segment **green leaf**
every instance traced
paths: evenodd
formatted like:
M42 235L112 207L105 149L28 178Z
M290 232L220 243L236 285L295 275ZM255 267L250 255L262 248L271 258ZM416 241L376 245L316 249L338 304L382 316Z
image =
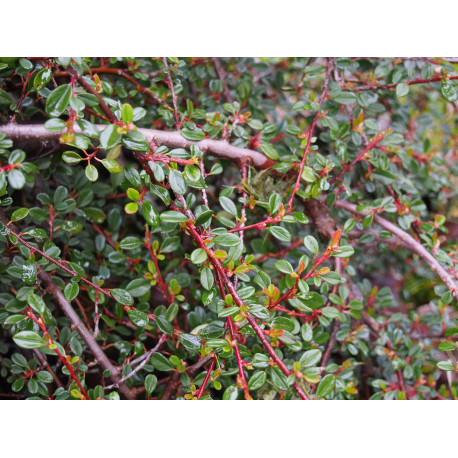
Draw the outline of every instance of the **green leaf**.
M13 336L13 339L16 344L22 348L29 349L39 348L40 347L46 345L45 340L40 336L34 332L30 331L21 331Z
M82 158L81 157L77 152L71 151L65 151L62 155L62 159L68 164L73 165L78 163L81 162Z
M339 251L333 253L333 256L336 257L344 258L352 256L354 253L354 248L350 246L341 246L340 248L339 246Z
M94 107L99 105L99 99L95 95L84 92L82 93L78 93L77 99L84 103L85 106L90 107ZM90 122L88 121L80 119L78 119L78 123L82 122L83 125L88 125L86 124ZM98 138L98 131L95 137L96 138Z
M158 327L162 332L172 336L174 331L173 327L168 320L164 317L160 315L156 317L156 321L155 321Z
M168 211L161 213L160 218L160 219L165 222L182 223L188 221L188 219L186 215L180 212L176 211Z
M437 367L442 370L447 371L454 371L455 369L455 367L451 362L447 361L441 361L437 363Z
M148 164L152 171L157 182L163 182L165 178L165 175L163 170L161 166L158 164L152 161L149 161Z
M145 377L145 381L144 384L146 393L149 395L153 392L157 385L158 380L157 377L153 374L149 374Z
M279 260L275 262L275 268L281 272L286 274L290 274L294 271L292 266L288 261L284 260Z
M131 202L127 204L126 205L124 208L126 213L129 214L135 214L138 210L138 203L134 202Z
M279 155L274 146L268 143L261 143L260 148L265 155L269 158L273 160L279 160Z
M223 172L223 168L221 164L217 163L216 163L214 164L213 164L211 169L210 171L210 175L217 175L222 173Z
M199 141L205 139L205 133L200 129L195 126L193 127L186 126L181 129L181 133L185 139L192 141Z
M223 400L237 400L239 392L236 386L235 385L231 385L224 391L223 396Z
M140 196L140 194L136 189L132 188L128 188L126 192L127 197L131 200L136 202L137 201L139 200Z
M14 211L11 217L11 222L16 222L21 220L25 218L29 213L29 210L30 209L22 207L24 208L20 208Z
M145 220L152 228L159 227L160 223L160 215L150 202L144 201L143 200L142 207L142 214Z
M340 93L334 96L333 98L337 103L346 105L348 104L352 104L356 102L356 96L354 93L350 92L340 92Z
M19 149L15 149L10 155L8 160L8 164L12 165L13 164L18 164L24 161L26 157L26 153L23 151Z
M134 151L147 152L151 151L150 150L150 146L146 141L142 140L135 139L124 136L122 140L123 145L127 148Z
M106 158L101 161L104 167L111 173L119 173L123 170L121 166L117 161L113 159Z
M46 129L47 130L53 132L59 132L65 129L66 125L64 121L60 119L54 118L47 121L46 121L44 125Z
M334 307L330 306L322 309L322 315L328 318L333 319L337 318L340 314L340 312Z
M109 149L121 142L121 135L117 132L118 126L112 124L107 127L104 130L100 135L100 147L104 149Z
M316 393L316 396L320 398L325 397L331 393L334 389L336 384L336 379L334 375L330 374L328 374L322 378L318 385Z
M318 243L314 237L310 235L309 235L304 238L304 245L308 251L309 251L313 254L318 254L319 248Z
M142 241L138 238L137 237L129 236L130 237L125 237L120 243L120 248L124 250L133 250L141 246L142 245Z
M228 344L227 340L223 339L208 339L205 343L207 347L214 348L223 348L227 346Z
M20 58L19 63L21 67L28 71L32 70L33 69L33 65L29 60L24 58Z
M143 327L145 326L149 323L149 319L146 313L142 312L138 310L129 310L127 313L130 319L135 325L139 327Z
M151 288L151 284L150 280L143 278L137 278L133 280L126 286L126 289L132 297L140 297L147 293Z
M322 353L320 350L316 349L312 349L305 352L303 354L300 359L301 367L308 367L316 365L321 359Z
M191 262L193 262L195 264L201 264L205 262L207 258L207 254L206 251L200 248L198 248L191 253Z
M213 212L212 210L208 210L203 212L198 216L196 217L195 224L197 226L199 226L206 223L209 219L210 220L213 214Z
M127 104L123 104L122 109L121 116L122 120L125 124L133 122L133 116L134 118L133 109L131 105L126 103Z
M73 262L69 262L69 265L74 272L79 276L83 278L87 277L86 276L86 273L84 269L78 264Z
M45 68L41 70L40 70L35 77L33 83L34 88L36 91L40 91L48 84L51 79L52 75L52 70L49 68Z
M37 278L37 267L35 263L34 262L26 261L22 266L21 271L21 275L22 281L23 281L28 285L34 284Z
M335 61L335 63L340 69L344 69L350 67L352 63L350 59L346 58L337 58Z
M155 353L151 356L150 360L150 364L156 369L160 371L171 371L175 369L175 367L165 356L160 353Z
M237 217L237 210L236 206L233 201L228 198L222 195L219 199L221 205L224 210L230 214L235 217Z
M445 342L441 342L438 347L438 350L443 351L455 351L457 348L457 344L450 341L443 341Z
M48 98L46 102L45 110L48 116L53 117L57 117L61 115L66 109L70 101L72 90L72 86L68 84L60 86L52 91Z
M311 167L305 166L304 165L303 171L301 177L304 180L309 183L312 183L316 181L316 176L314 171Z
M183 334L185 333L178 335L178 338L181 343L186 349L190 351L194 351L198 350L201 346L201 342L199 338L197 336L190 334Z
M116 288L111 290L110 291L110 292L114 299L121 304L129 306L133 305L134 301L132 297L127 291L123 289Z
M144 108L140 107L136 107L135 109L134 107L133 114L134 114L133 121L135 122L143 118L147 113L147 112Z
M276 388L277 388L282 391L287 390L288 388L287 380L285 375L281 371L278 367L272 367L270 371L272 382Z
M37 378L42 382L47 384L48 383L52 383L54 379L53 378L51 374L47 371L43 371L45 370L37 372Z
M66 220L62 225L62 229L73 234L74 234L78 233L82 231L83 227L81 224L76 221L70 221Z
M7 186L6 178L6 174L4 172L0 172L0 197L6 194Z
M142 185L142 181L139 173L135 168L131 167L127 167L124 169L124 173L125 177L133 188L139 189Z
M31 293L27 295L27 302L28 304L33 310L41 315L45 313L46 307L45 303L41 297L32 293Z
M176 236L172 237L170 237L164 240L160 247L160 252L163 253L171 253L177 250L179 247L181 243L180 237Z
M235 314L239 313L239 308L236 306L232 306L234 307L227 307L218 313L218 317L222 318L224 317L231 316Z
M227 247L234 247L239 245L241 241L239 237L235 234L229 233L224 233L226 234L221 234L217 236L213 239L216 244Z
M282 227L278 226L271 226L269 229L270 233L276 238L282 242L288 243L292 240L291 233L290 235L289 231Z
M279 316L274 319L273 323L277 329L282 329L291 332L294 330L295 326L294 322L289 318L283 317L284 316Z
M79 287L78 283L69 283L65 286L64 291L64 297L69 301L71 301L77 297L79 293Z
M6 225L4 223L0 222L0 235L5 236L8 234L8 230Z
M444 98L448 101L453 103L454 102L458 99L458 95L457 91L455 87L452 83L448 82L447 83L443 83L441 87L441 92Z
M185 172L187 177L190 181L197 182L201 177L201 173L199 169L196 165L187 164L186 166L185 164Z
M210 268L205 266L202 269L200 277L200 281L202 285L206 290L210 290L213 286L214 281L214 277L212 272Z
M204 339L216 339L222 336L224 332L224 327L213 324L210 324L199 331L199 335ZM226 343L227 345L227 340Z
M256 390L260 388L265 384L267 377L267 376L266 372L262 371L256 371L250 378L248 382L248 386L249 390Z
M116 159L119 157L122 150L122 146L121 144L117 144L108 151L106 157L109 159Z
M269 211L271 214L275 214L278 210L280 206L281 202L281 196L275 193L271 195L269 199Z
M12 169L8 174L8 179L10 186L14 189L18 190L23 188L25 184L25 178L21 170L16 169Z
M25 379L23 378L18 378L12 383L11 387L13 391L13 392L17 392L21 391L24 386L25 382Z
M170 169L169 178L170 185L173 191L178 194L183 196L186 192L186 188L187 189L185 181L181 173L178 171L174 169Z
M405 83L399 83L396 87L396 94L398 98L405 96L409 93L409 85Z
M168 308L166 312L165 318L170 322L174 320L178 314L179 308L178 304L174 303L172 303Z
M309 292L303 295L303 299L307 307L309 307L313 309L317 309L323 306L324 305L324 301L322 297L319 293L315 292Z
M96 167L91 164L88 164L85 169L85 174L88 180L92 182L93 182L97 181L98 177L98 172L96 168Z

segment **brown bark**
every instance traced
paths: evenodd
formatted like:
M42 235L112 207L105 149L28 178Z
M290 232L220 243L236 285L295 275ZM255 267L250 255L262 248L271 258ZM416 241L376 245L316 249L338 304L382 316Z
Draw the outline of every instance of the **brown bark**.
M46 285L53 296L56 303L70 320L75 328L90 350L104 371L108 369L111 373L110 378L115 384L118 384L120 380L120 370L112 364L100 347L93 336L89 331L71 306L70 302L66 300L62 292L47 273L41 272L39 277ZM132 400L134 397L131 391L125 384L121 384L119 390L127 399Z

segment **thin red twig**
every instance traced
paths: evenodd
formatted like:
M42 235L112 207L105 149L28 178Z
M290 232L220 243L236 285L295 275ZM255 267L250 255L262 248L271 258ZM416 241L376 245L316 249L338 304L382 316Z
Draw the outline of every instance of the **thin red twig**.
M292 213L292 208L293 202L295 195L299 189L303 171L306 160L309 152L314 131L316 123L321 112L317 111L313 119L312 124L308 132L307 142L306 146L300 166L295 185L291 196L288 203L288 213ZM325 82L319 99L318 104L321 106L327 91L328 86L330 77L328 72L326 72Z

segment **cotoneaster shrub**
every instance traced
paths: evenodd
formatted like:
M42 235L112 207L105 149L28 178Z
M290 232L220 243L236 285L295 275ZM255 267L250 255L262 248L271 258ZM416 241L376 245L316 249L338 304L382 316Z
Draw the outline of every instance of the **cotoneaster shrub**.
M0 65L0 385L1 397L39 399L449 399L457 397L456 356L457 165L456 68L455 59L415 58L1 58Z

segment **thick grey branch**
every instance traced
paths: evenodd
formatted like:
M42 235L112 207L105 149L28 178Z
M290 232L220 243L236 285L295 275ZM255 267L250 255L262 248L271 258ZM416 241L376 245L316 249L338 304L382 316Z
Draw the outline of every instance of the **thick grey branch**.
M136 361L141 363L131 372L112 385L105 387L105 390L114 389L112 388L117 388L128 379L135 375L139 371L149 362L149 360L153 353L157 352L158 350L165 340L167 336L166 334L163 334L160 339L156 346L136 360ZM134 361L130 364L133 365Z
M66 300L62 292L57 286L50 276L46 272L41 272L39 275L40 279L45 283L53 296L57 304L70 320L77 331L88 347L94 355L96 359L103 369L111 372L110 379L116 384L120 384L120 370L113 365L99 346L93 336L81 320L72 307L69 301ZM119 391L129 400L135 399L127 385L120 385Z
M436 272L444 282L457 300L458 298L458 287L457 283L440 263L427 251L425 247L415 240L414 238L394 224L378 215L374 215L374 222L385 229L389 231L399 238L410 251L415 253L428 263L432 270ZM358 211L357 206L347 201L337 200L335 204L338 207L353 213L362 215L366 215L370 212Z
M273 166L276 163L260 152L235 146L223 140L217 140L207 139L197 142L187 140L177 131L172 132L140 128L137 130L144 134L148 142L153 142L159 145L164 145L170 148L183 148L187 149L194 144L198 146L203 151L218 157L225 158L239 162L243 160L248 160L255 167L259 169L265 169ZM5 132L9 138L15 141L22 141L26 140L43 142L45 141L58 140L60 136L63 132L51 132L46 129L43 124L19 124L12 123L0 126L0 132ZM95 125L100 130L106 129L106 125ZM81 134L81 131L75 123L74 131Z

